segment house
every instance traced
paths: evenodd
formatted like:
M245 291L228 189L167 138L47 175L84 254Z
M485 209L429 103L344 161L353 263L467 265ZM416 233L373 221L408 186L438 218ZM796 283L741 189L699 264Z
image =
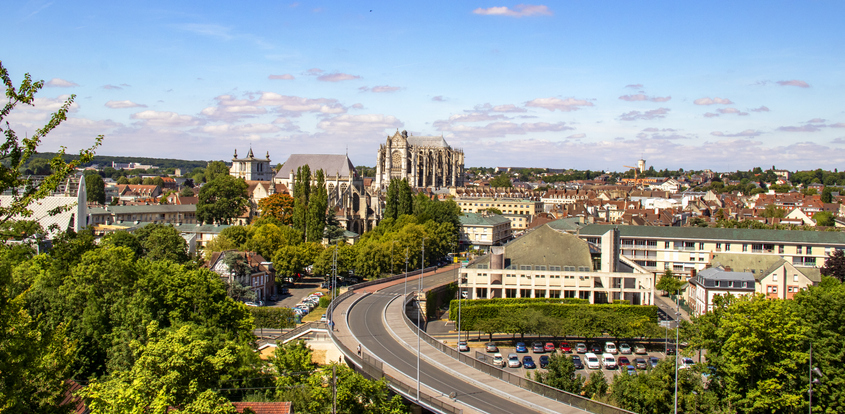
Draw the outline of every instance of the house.
M701 271L694 277L689 280L689 288L688 293L693 314L697 315L701 315L713 309L713 299L717 296L731 295L736 296L750 295L755 293L755 286L756 282L753 274L749 272L739 272L727 271L720 267L713 267Z
M796 266L777 255L756 255L726 254L715 254L711 262L711 266L736 271L750 272L755 278L755 293L765 294L767 298L792 299L795 293L808 287L818 284L821 280L820 269L811 267L800 267Z
M614 300L626 300L633 304L652 305L654 297L654 277L652 273L618 254L618 230L608 230L602 237L604 242L600 249L573 235L555 230L549 225L544 225L503 246L492 246L491 252L460 270L460 289L468 299L499 298L581 298L595 304L610 303Z
M510 239L511 235L511 221L507 218L500 215L490 214L486 213L465 213L459 217L460 222L459 237L459 244L477 249L488 250L490 246L501 245Z
M253 252L241 252L234 250L229 250L222 252L214 252L205 266L220 275L224 282L230 284L236 281L252 290L256 296L256 300L263 301L268 300L271 296L276 294L275 273L271 262L266 261L261 255ZM235 254L246 260L247 272L241 275L237 275L225 262L226 257Z

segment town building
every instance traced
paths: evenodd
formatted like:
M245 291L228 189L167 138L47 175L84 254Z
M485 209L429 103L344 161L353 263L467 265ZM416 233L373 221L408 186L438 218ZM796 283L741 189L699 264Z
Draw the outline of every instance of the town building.
M722 253L714 255L711 261L711 266L727 270L747 272L751 273L755 279L755 293L762 294L769 298L782 299L792 299L795 293L817 284L821 281L820 269L813 267L798 267L774 254L745 255L734 253Z
M53 193L28 205L27 209L33 213L27 216L17 215L11 218L14 221L24 220L37 221L46 232L46 238L51 238L64 231L68 230L81 231L88 225L87 220L88 213L85 180L80 176L70 176ZM0 195L0 205L9 206L18 198L12 195L11 189Z
M573 235L555 230L548 225L544 225L502 246L491 246L491 253L477 260L460 270L459 289L470 299L497 298L578 298L585 299L594 304L610 303L614 300L625 300L638 305L654 305L654 274L619 255L618 240L618 230L610 229L600 236L603 241L600 248Z
M734 253L747 255L775 254L797 267L821 267L830 253L837 249L845 249L845 234L840 232L695 227L625 226L590 224L573 231L581 238L599 247L602 241L601 236L611 229L619 228L621 240L621 254L656 274L669 270L685 279L702 270L710 263L712 255L720 253Z
M503 217L507 218L511 223L511 229L518 230L523 230L529 227L532 218L538 214L543 212L543 203L538 200L515 198L480 197L466 196L454 196L453 200L461 210L462 213L479 213L487 211L489 209L495 209L501 212Z
M375 227L381 215L381 205L378 198L378 194L373 194L364 185L364 180L358 174L349 158L345 155L321 154L292 154L274 178L274 183L284 185L295 199L295 175L300 167L308 165L312 175L310 183L315 184L315 174L318 170L322 170L324 174L329 208L334 214L341 226L348 230L360 234Z
M259 159L254 156L252 148L250 148L246 158L238 158L237 150L235 150L230 169L230 175L249 181L272 181L274 174L271 166L271 162L268 151L265 159Z
M143 222L180 225L183 224L196 224L196 204L185 204L181 205L163 204L150 204L145 205L108 206L97 208L92 208L88 209L88 224L93 226Z
M409 135L406 130L401 132L397 131L393 136L388 136L385 144L381 144L377 154L375 186L379 189L385 189L389 184L391 179L405 179L412 188L443 187L458 187L464 185L464 154L462 150L454 149L448 145L442 136L417 136Z
M713 309L713 301L716 296L722 296L727 295L740 296L749 295L755 293L755 286L756 282L753 274L749 272L740 272L728 271L721 268L714 267L705 269L689 280L689 295L692 312L696 315L701 315Z
M228 250L223 252L217 252L213 253L207 265L209 269L220 275L222 280L227 284L231 284L236 281L245 287L248 287L255 295L257 301L267 301L271 296L276 294L275 273L271 262L266 261L261 255L253 252L240 252L233 250ZM239 275L232 271L225 262L225 258L229 255L236 255L241 256L241 260L245 260L247 271L245 274Z
M500 215L484 213L465 213L459 217L460 223L459 238L460 249L472 248L487 251L489 251L490 246L496 246L501 245L510 240L511 236L511 221Z

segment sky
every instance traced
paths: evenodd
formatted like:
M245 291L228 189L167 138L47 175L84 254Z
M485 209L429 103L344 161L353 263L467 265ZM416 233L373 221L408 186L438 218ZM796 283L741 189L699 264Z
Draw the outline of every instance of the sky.
M796 170L845 167L845 1L660 2L601 1L524 3L463 1L434 2L356 1L279 2L163 1L0 1L4 16L0 31L0 59L17 85L27 73L46 82L33 107L19 106L7 119L20 136L33 133L71 95L76 95L68 120L42 140L41 151L75 151L90 146L98 134L106 136L97 154L109 155L231 161L235 150L243 157L249 149L279 164L295 153L347 154L355 165L375 166L378 147L399 129L414 135L443 136L452 147L465 151L465 166L540 167L624 171L641 157L657 169L746 170L756 166Z

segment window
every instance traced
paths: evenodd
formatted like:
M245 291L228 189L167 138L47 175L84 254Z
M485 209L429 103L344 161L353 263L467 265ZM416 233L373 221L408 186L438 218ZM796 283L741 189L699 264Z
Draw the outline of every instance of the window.
M516 294L517 290L515 289L506 289L505 292L506 298L516 298Z
M476 288L476 293L475 298L478 299L486 299L487 297L487 288Z
M704 248L704 244L705 243L701 242L700 241L698 249L700 250L704 250L705 246Z
M807 255L811 255L812 253L812 246L807 246L806 249L806 253Z
M519 269L522 270L531 270L532 266L530 265L520 265Z
M721 250L722 244L723 243L718 242L720 243L716 243L716 248L717 250Z
M803 247L801 246L796 246L796 253L799 254L803 254Z
M668 241L666 241L664 247L666 249L670 249L670 242Z
M552 271L561 271L561 266L549 266L549 270Z
M549 298L560 298L561 293L560 290L550 290L549 293Z
M747 244L743 244L742 247L742 252L747 252L748 250L748 246Z
M779 254L783 254L784 252L784 245L779 245L778 248L778 252Z
M730 243L726 243L725 246L725 251L730 251L731 249L731 245Z
M794 282L798 282L799 280L799 278L797 274L794 274L793 276L793 280Z
M546 271L546 266L544 265L536 265L535 267L534 265L534 270Z
M545 298L546 296L546 291L544 290L535 290L534 292L535 298Z
M578 269L579 272L588 272L590 271L588 267L583 266L579 266Z
M523 298L529 298L533 297L531 295L532 290L530 289L521 289L520 292L520 297Z
M778 276L777 274L773 274L773 281L776 282L778 281Z

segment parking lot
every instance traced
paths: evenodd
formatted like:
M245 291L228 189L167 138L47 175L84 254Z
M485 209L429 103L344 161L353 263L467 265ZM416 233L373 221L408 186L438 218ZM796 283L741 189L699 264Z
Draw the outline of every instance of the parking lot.
M500 353L505 360L506 364L503 369L511 373L525 377L527 372L546 371L540 367L540 357L544 355L551 355L553 352L533 352L532 345L535 341L525 340L525 344L528 352L517 353L514 344L510 342L504 343L500 341L496 342ZM618 353L614 354L617 364L617 369L606 369L602 366L599 370L603 372L608 382L612 382L614 376L618 374L626 375L626 369L618 363L620 357L626 357L633 366L636 358L644 358L648 369L650 369L649 358L656 357L661 361L667 357L664 352L648 348L646 354L624 354ZM587 379L594 370L586 367L585 353L577 353L575 348L577 341L566 341L573 347L571 352L563 354L560 349L560 341L551 341L555 346L555 353L568 356L577 355L581 358L584 367L576 370L576 374L580 375ZM532 369L526 369L522 365L518 368L507 368L507 359L510 353L516 353L522 362L524 356L530 355L538 368ZM470 356L475 357L476 351L486 354L489 359L487 362L491 362L494 352L487 352L483 343L470 343ZM604 346L604 342L585 342L590 353L590 346L597 345ZM600 359L604 349L595 355ZM633 351L635 343L628 342ZM613 342L618 346L622 342ZM540 341L544 344L550 341ZM645 371L639 368L638 372Z

